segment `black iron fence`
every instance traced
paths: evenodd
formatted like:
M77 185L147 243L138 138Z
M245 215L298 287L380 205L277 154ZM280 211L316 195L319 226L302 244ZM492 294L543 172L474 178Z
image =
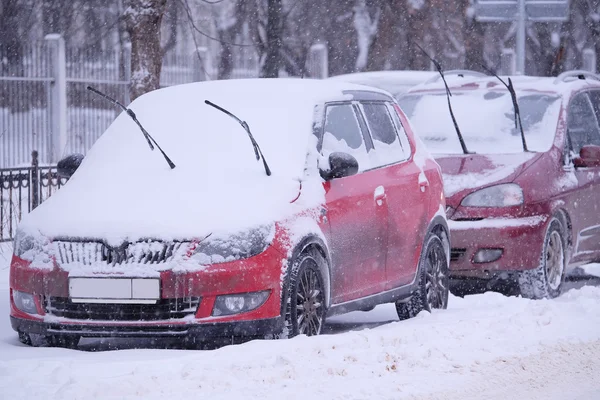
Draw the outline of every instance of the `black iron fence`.
M5 242L13 239L18 224L22 217L35 208L66 183L67 179L59 177L55 166L39 166L38 151L32 151L31 166L25 167L0 169L0 242Z

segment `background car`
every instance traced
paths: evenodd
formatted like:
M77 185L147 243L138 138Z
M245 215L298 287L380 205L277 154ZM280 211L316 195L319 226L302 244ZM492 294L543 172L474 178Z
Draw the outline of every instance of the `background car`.
M491 281L501 278L514 278L522 295L531 298L555 297L560 293L567 269L600 259L600 90L599 76L576 71L562 74L557 78L512 77L520 110L526 150L518 127L511 97L505 86L495 77L448 76L452 108L469 153L463 154L448 108L445 86L441 80L418 86L400 99L400 103L418 133L442 167L448 207L447 213L452 234L451 273L455 284L469 278L479 278Z
M405 93L413 87L427 80L436 77L438 72L430 71L396 70L392 71L373 71L344 74L331 77L329 79L370 86L385 90L389 92L396 98Z
M166 88L138 97L113 123L83 160L73 156L61 168L68 173L70 162L81 163L68 184L24 219L16 236L10 272L11 322L21 341L30 345L45 341L55 345L75 346L81 336L174 336L198 338L318 335L326 316L370 308L380 303L395 302L400 319L447 305L449 241L440 168L414 137L404 115L387 92L341 82L279 79L205 82Z

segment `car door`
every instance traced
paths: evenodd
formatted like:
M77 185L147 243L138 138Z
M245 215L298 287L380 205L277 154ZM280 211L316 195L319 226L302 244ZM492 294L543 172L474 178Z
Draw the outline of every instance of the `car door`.
M357 115L355 104L349 103L326 104L323 128L321 154L326 157L333 152L345 152L355 157L359 164L359 171L356 175L335 179L325 182L324 186L326 194L326 215L330 228L330 236L328 240L332 261L332 303L338 303L352 300L382 291L385 285L385 263L387 240L387 203L381 189L381 170L371 170L367 150L372 146L370 142L365 140L362 124Z
M418 250L424 239L424 232L426 228L426 217L428 206L428 183L421 171L412 158L409 140L401 124L397 113L393 106L385 102L362 102L361 110L366 120L373 143L373 148L369 153L372 168L380 168L380 184L384 188L388 207L388 244L386 252L386 290L404 285L412 281L418 260Z
M590 261L598 257L600 249L600 193L600 167L578 167L573 169L577 180L577 186L570 194L572 209L571 219L573 228L573 262ZM567 125L569 134L571 155L577 156L584 145L600 145L600 130L597 117L600 116L600 93L594 91L578 93L574 96L569 104Z

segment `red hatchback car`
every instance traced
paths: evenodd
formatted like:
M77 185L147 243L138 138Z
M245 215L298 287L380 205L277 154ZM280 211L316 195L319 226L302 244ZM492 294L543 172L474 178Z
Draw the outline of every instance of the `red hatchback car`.
M447 214L452 235L451 268L452 284L459 286L470 278L481 278L492 281L502 277L515 279L522 295L531 298L556 297L559 293L568 269L586 263L600 260L600 84L600 77L579 71L571 71L554 78L516 77L513 81L520 110L525 146L516 122L512 99L506 88L497 78L467 73L448 77L453 110L469 154L463 153L449 114L445 88L441 80L432 80L414 89L399 101L417 133L424 141L442 167L448 206Z
M177 86L151 92L135 100L128 111L121 114L90 150L65 187L23 219L16 238L10 272L11 322L23 344L76 345L80 337L123 336L161 336L192 337L196 339L307 335L319 334L326 316L371 308L380 303L395 302L400 318L447 305L449 240L440 168L414 137L404 115L387 92L347 83L284 79L218 81Z

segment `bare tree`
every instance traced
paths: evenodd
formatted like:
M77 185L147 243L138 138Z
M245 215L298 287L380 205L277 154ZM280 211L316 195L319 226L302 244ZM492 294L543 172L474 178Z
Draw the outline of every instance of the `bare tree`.
M133 100L143 94L159 88L163 53L161 46L161 23L166 7L166 0L126 0L124 4L126 8L124 12L125 24L132 45L131 60L131 74L130 97Z

